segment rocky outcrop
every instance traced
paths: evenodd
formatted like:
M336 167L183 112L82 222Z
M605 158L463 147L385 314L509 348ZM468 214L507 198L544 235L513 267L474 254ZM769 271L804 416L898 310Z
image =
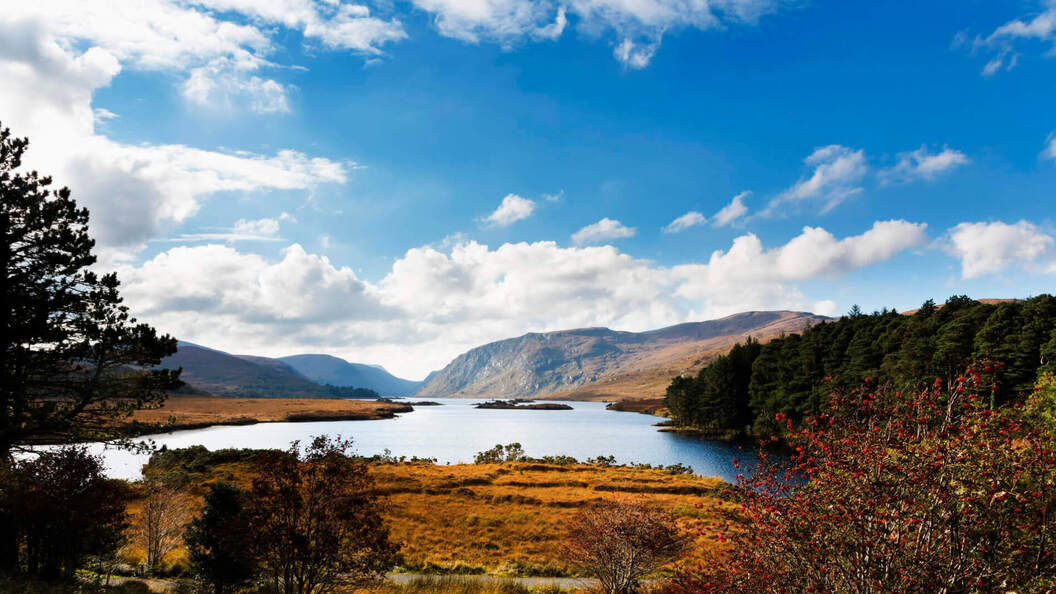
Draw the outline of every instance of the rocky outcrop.
M459 356L444 368L432 375L418 392L418 396L490 397L496 398L537 397L569 392L616 378L659 373L668 380L688 364L703 364L702 355L729 347L749 336L765 339L787 333L800 331L807 326L828 319L811 313L779 311L742 313L717 320L682 324L641 333L615 331L605 328L591 328L544 333L533 333L477 347ZM655 397L657 394L643 394L639 397Z

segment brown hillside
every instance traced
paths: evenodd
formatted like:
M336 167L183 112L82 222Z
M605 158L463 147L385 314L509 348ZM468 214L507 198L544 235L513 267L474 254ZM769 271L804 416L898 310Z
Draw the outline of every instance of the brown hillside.
M705 340L688 342L661 348L628 362L623 371L570 390L557 392L541 396L548 399L610 401L662 398L673 377L685 374L695 374L714 359L726 353L736 344L750 337L765 342L780 336L800 332L808 326L826 319L807 314L803 316L786 315L768 324L745 332L725 335Z
M682 324L643 333L622 332L597 328L530 334L481 346L461 355L432 377L417 395L423 397L463 397L577 399L655 398L662 395L671 378L681 373L694 371L748 336L763 340L800 330L828 318L804 312L777 311L773 312L748 312L710 321Z

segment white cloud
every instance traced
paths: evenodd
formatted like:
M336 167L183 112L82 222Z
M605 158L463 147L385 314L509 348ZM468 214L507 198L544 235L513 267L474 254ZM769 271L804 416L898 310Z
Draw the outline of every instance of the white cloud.
M18 93L0 93L0 113L14 134L31 138L25 166L53 175L57 184L70 186L77 201L90 209L92 230L104 259L129 257L148 241L196 213L205 197L223 191L305 190L326 183L345 183L349 164L283 149L271 155L209 151L176 144L122 144L97 132L96 123L108 115L92 105L93 92L108 85L127 64L137 68L180 69L201 60L222 57L253 64L256 50L269 44L267 38L254 27L217 21L210 16L154 0L123 4L123 10L113 11L97 2L53 2L13 5L0 14L0 77ZM28 6L40 9L30 14Z
M642 42L636 42L626 37L622 42L615 46L613 53L614 57L626 66L636 69L641 69L648 66L660 45L659 37L658 39Z
M969 43L967 35L962 32L955 37L954 46L969 46L973 52L982 51L991 54L981 72L984 77L992 77L1002 70L1009 71L1015 68L1021 54L1017 48L1019 43L1026 41L1040 42L1050 46L1045 55L1049 57L1056 56L1056 0L1046 0L1041 4L1045 7L1040 13L1025 19L1015 19L1000 26L986 37L977 36Z
M578 245L601 242L616 239L632 237L636 234L636 229L625 226L617 220L610 219L606 217L595 223L585 226L572 235L572 241Z
M257 220L251 220L241 219L236 222L233 229L236 233L252 234L262 236L273 236L277 234L279 230L279 223L277 219L264 218Z
M810 200L819 200L824 202L820 213L827 213L849 197L861 192L863 188L856 186L868 172L864 151L838 145L830 145L817 149L804 160L805 164L813 169L810 175L805 177L770 201L767 207L761 214L766 215L775 214L782 205Z
M188 234L181 234L166 241L178 242L182 243L208 241L223 241L229 243L241 241L280 241L281 239L278 235L280 224L278 219L265 218L257 220L240 219L229 229L222 229L216 232L208 232Z
M731 202L718 211L712 218L712 225L718 227L727 226L742 217L748 212L748 207L743 203L745 198L752 194L750 191L744 191L734 197Z
M932 181L942 174L960 166L970 163L970 159L962 152L946 147L939 153L930 153L925 145L917 150L899 154L896 165L881 172L880 177L885 183L906 182L916 180Z
M784 303L786 307L803 306L804 298L793 283L813 278L833 277L889 259L899 252L927 243L926 225L894 220L875 223L870 230L861 235L838 239L822 228L805 227L801 234L779 248L765 249L760 238L750 233L736 238L729 250L714 252L706 264L692 264L675 267L673 272L683 280L676 292L678 296L701 301L708 305L706 311L731 312L772 308L774 303Z
M900 221L879 222L864 234L839 240L823 229L808 228L785 245L765 249L758 237L750 234L737 238L728 250L714 252L708 262L667 268L626 254L612 246L562 247L553 242L503 244L495 249L466 239L445 247L425 246L408 250L377 284L360 279L349 269L291 244L276 261L221 245L177 246L142 264L119 268L125 298L137 316L178 337L225 350L277 356L301 352L328 352L357 362L380 363L402 376L421 377L473 346L530 332L597 326L638 331L694 320L709 319L751 309L792 309L834 313L838 308L832 300L808 300L797 286L808 279L832 277L881 262L906 249L925 243L924 226Z
M206 108L231 110L242 105L248 105L249 109L257 113L284 113L290 111L286 88L276 81L249 74L247 70L237 68L228 58L218 58L203 66L192 69L183 86L183 96L193 103Z
M493 226L504 227L508 226L517 221L525 219L532 215L536 207L536 203L529 199L511 193L504 197L502 201L495 211L482 219L482 221Z
M713 227L723 227L729 225L742 217L749 211L743 200L752 193L748 191L744 191L734 197L731 202L723 207L710 218ZM665 233L676 233L692 227L702 225L708 222L709 218L696 211L690 211L675 219L661 230Z
M677 233L692 227L704 224L708 220L705 216L696 211L690 211L675 219L669 224L662 228L663 233Z
M1055 133L1050 134L1046 141L1046 145L1041 155L1043 159L1056 160L1056 131Z
M689 2L678 0L543 0L536 1L513 0L412 0L417 7L434 15L436 27L444 35L472 43L491 41L509 47L525 40L553 40L561 36L572 15L578 28L587 35L596 37L610 31L618 41L614 45L614 57L630 68L642 68L648 65L658 48L665 33L686 28L705 30L727 27L736 24L753 24L764 15L776 11L781 4L780 0L705 0Z
M1022 220L1017 223L991 222L962 223L951 229L949 235L948 251L961 260L962 277L968 279L999 272L1014 266L1022 267L1046 273L1056 273L1056 253L1054 247L1056 240L1032 223Z

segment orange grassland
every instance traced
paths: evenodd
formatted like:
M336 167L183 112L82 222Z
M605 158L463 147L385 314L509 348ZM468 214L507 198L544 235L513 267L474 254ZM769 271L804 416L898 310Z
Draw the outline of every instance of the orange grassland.
M392 417L395 413L408 412L406 404L369 400L292 398L227 398L208 396L193 396L172 395L158 408L136 410L130 421L153 425L169 425L180 428L221 424L247 424L257 422L273 422L315 420L372 420Z
M388 495L389 509L387 516L394 539L403 544L404 565L409 569L443 573L479 573L521 575L572 575L577 571L563 560L561 547L567 536L568 522L581 507L603 500L628 500L643 501L674 513L687 533L695 534L695 523L716 505L732 514L738 506L722 500L727 485L718 479L670 473L662 470L586 465L555 465L536 463L493 464L444 466L415 464L375 465L375 475L380 489ZM701 547L720 546L714 535L697 538Z
M696 553L722 546L714 534L697 535L698 521L706 528L717 515L735 519L739 505L729 501L729 486L720 480L653 469L612 466L522 463L443 465L416 462L394 463L374 462L370 467L380 493L384 495L386 519L393 539L401 544L404 569L424 573L558 576L579 574L563 559L561 548L567 536L568 522L580 508L602 500L642 501L672 512L686 532L694 540ZM241 463L219 464L203 476L197 476L189 489L195 509L199 509L206 484L220 479L248 488L252 475L251 467ZM167 561L179 564L187 557L182 549L173 552ZM143 553L137 546L125 551L127 560L134 561ZM128 510L134 515L140 510L135 501Z

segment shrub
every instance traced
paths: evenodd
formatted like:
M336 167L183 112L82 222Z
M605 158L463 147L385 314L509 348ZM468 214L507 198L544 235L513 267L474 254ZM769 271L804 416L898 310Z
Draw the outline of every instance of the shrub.
M529 460L520 443L511 443L504 446L499 444L488 450L483 451L476 454L474 462L478 464L527 461Z
M565 548L566 557L571 562L599 580L602 590L608 594L626 594L637 591L642 579L679 558L685 549L687 543L670 515L643 504L605 501L580 512L572 519L569 539Z
M265 451L259 459L259 474L253 481L248 511L250 529L263 570L273 588L280 592L295 593L331 590L337 583L361 581L378 577L394 565L398 548L388 541L388 532L380 515L381 507L366 463L350 456L351 442L318 437L302 451L297 441L286 451Z
M120 482L104 478L101 460L81 447L66 447L41 453L34 459L17 462L6 474L2 500L4 516L11 520L14 537L17 569L48 579L70 579L89 555L105 556L113 553L122 541L122 533L126 526L125 506L127 493Z
M909 397L888 388L855 390L831 395L826 412L797 426L778 414L775 421L784 423L793 455L783 464L766 455L750 476L739 479L745 525L720 521L710 528L731 544L726 552L712 554L695 570L684 573L679 580L684 590L715 592L1047 592L1056 587L1056 550L1051 539L1056 529L1056 437L1036 424L1019 404L994 411L988 405L994 387L989 365L967 371L948 388L941 377L928 389Z

